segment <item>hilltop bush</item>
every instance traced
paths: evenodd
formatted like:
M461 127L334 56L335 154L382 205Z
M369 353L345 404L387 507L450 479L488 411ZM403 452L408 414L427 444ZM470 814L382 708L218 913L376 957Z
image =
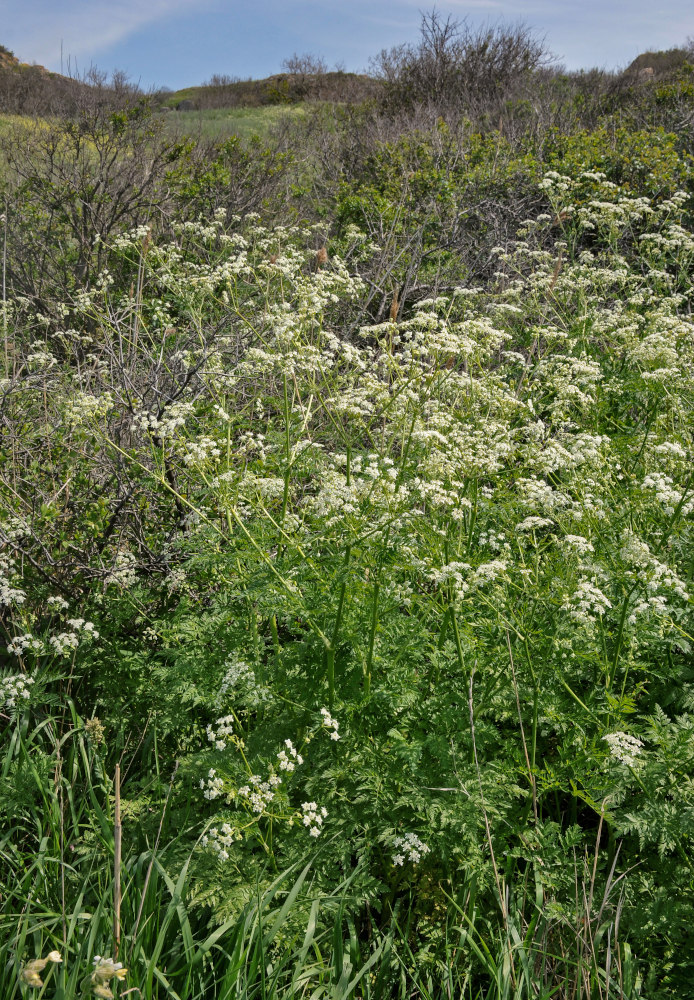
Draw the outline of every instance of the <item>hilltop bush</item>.
M499 102L517 93L547 58L545 47L525 25L484 27L474 31L466 22L460 22L450 17L444 19L436 10L422 16L419 44L415 46L406 44L382 52L372 63L372 69L384 86L384 103L391 110L411 109L419 103L428 104L442 114L453 109L470 116L498 107Z

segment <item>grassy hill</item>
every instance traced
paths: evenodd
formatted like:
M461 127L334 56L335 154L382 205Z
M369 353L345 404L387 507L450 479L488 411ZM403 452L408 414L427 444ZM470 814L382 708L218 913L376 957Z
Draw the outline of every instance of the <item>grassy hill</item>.
M270 105L262 107L244 107L173 111L167 114L165 120L167 132L172 136L197 138L211 140L223 140L235 134L242 138L256 136L266 137L279 122L287 118L294 119L305 115L305 106L299 105Z
M367 75L337 71L321 73L292 73L276 74L260 80L238 80L227 77L213 77L209 83L198 86L185 88L165 95L162 102L163 106L178 108L182 103L185 110L207 110L225 108L296 104L306 100L340 102L361 101L374 94L378 88L378 82Z

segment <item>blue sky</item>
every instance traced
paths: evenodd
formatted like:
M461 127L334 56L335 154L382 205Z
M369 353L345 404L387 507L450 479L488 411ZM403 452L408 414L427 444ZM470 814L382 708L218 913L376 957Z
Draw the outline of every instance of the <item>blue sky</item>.
M431 4L417 0L242 0L0 0L0 41L25 62L37 62L59 72L62 42L63 66L81 71L94 65L103 70L121 69L144 87L163 86L178 88L203 82L216 73L258 78L280 70L282 60L296 52L321 54L330 65L341 62L349 69L361 70L380 49L417 38L421 10L431 10ZM694 34L694 2L688 0L470 0L439 2L438 11L475 23L522 20L545 37L548 46L568 68L621 67L642 51L673 47Z

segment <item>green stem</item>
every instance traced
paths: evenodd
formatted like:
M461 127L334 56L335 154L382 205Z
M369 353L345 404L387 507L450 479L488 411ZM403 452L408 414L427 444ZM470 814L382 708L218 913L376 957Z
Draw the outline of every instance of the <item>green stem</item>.
M618 661L621 651L626 616L631 596L638 585L638 581L632 585L632 586L626 595L623 602L621 613L614 655L611 668L608 668L606 680L606 690L610 690L616 674Z
M367 696L370 694L371 676L373 659L373 655L378 619L378 609L380 586L379 581L375 582L372 606L371 624L369 638L369 642L365 672L365 692Z
M291 472L291 450L290 417L287 381L287 376L285 371L283 378L284 413L285 429L285 460L286 464L284 478L284 482L282 506L279 525L283 528L284 526L288 504L290 478ZM282 554L283 546L281 545L279 554Z
M539 696L539 688L528 645L527 638L524 641L525 653L533 684L533 710L532 733L531 760L531 766L534 772L536 757L537 735L538 712Z
M328 705L330 712L333 708L335 688L335 653L341 625L344 607L347 583L346 577L341 585L335 622L331 639L327 649ZM349 565L351 554L351 546L348 545L345 552L344 571L345 577Z
M465 675L465 664L463 651L455 612L452 606L450 606L450 621L451 619L454 634L457 657L463 676Z

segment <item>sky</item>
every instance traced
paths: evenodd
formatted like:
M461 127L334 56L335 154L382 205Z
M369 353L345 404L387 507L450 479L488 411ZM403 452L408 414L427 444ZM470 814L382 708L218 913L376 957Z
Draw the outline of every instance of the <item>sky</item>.
M54 71L80 73L94 67L108 73L118 69L144 88L167 87L174 89L203 83L214 74L259 78L281 71L282 60L295 53L321 55L330 67L338 65L361 72L381 49L417 40L422 11L430 11L434 5L420 0L169 0L0 0L0 42L22 61L41 64ZM569 69L598 67L623 69L638 53L681 45L694 31L694 3L690 0L465 0L440 0L437 11L476 25L523 21L544 39L550 51Z

